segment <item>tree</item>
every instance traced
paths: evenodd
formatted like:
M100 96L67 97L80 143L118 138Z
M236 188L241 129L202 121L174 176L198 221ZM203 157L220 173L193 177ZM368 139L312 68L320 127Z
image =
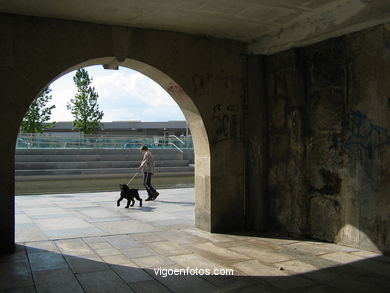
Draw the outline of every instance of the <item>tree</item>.
M73 79L75 83L77 88L77 92L75 96L67 105L68 110L70 110L74 118L73 123L73 129L79 130L83 134L91 134L98 130L102 129L102 125L101 120L103 116L103 111L99 111L99 107L97 103L98 94L93 87L91 87L92 80L89 76L88 72L84 69L78 69Z
M21 125L21 131L24 133L42 133L46 130L55 126L55 122L47 123L51 116L51 111L56 107L55 105L47 106L47 103L53 98L50 94L51 90L48 86L47 88L43 89L40 93L35 99L30 106L23 119Z

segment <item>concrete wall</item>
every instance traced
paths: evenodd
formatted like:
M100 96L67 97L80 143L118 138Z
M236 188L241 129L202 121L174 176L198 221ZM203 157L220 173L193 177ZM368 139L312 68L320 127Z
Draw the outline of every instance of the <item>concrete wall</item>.
M0 147L0 250L12 250L14 235L14 164L15 142L19 124L28 106L41 89L57 77L73 69L88 65L103 64L107 67L124 66L138 70L158 82L177 102L189 123L195 146L196 225L203 229L216 232L248 229L261 231L269 230L296 236L306 236L361 248L390 252L390 137L390 101L390 26L385 25L300 49L295 49L269 56L244 56L244 47L240 43L183 34L40 18L0 15L0 80L1 84L0 115L2 143Z
M196 225L200 228L211 231L224 231L244 229L244 181L245 161L243 137L242 89L241 85L242 75L241 56L245 49L241 43L183 34L85 23L80 22L0 14L0 83L2 88L0 102L0 135L2 139L0 146L0 250L13 250L14 228L14 159L16 135L22 118L30 103L41 90L56 78L74 69L88 65L103 64L107 67L125 66L140 71L156 81L167 91L178 104L189 123L195 147Z
M268 112L268 166L262 166L261 173L268 169L267 189L254 209L264 212L262 202L268 202L266 222L261 222L270 230L297 236L306 236L365 249L390 252L390 56L390 25L384 25L335 39L331 39L305 48L290 50L266 57L265 71L266 81L260 100L264 100L263 96L267 96ZM251 140L264 140L263 131ZM263 78L260 71L258 78L261 83ZM257 146L262 147L264 143L258 142Z

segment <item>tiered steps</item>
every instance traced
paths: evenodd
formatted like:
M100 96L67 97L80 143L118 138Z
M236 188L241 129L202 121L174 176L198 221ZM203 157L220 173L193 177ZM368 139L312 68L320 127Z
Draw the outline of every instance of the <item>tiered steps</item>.
M137 172L138 168L143 156L138 149L17 149L15 159L15 174L17 177L34 176L52 176L59 177L64 176L103 175L125 175ZM193 174L195 168L190 165L188 160L183 160L183 155L179 150L171 149L152 149L155 161L155 173L161 175L165 173L178 173Z

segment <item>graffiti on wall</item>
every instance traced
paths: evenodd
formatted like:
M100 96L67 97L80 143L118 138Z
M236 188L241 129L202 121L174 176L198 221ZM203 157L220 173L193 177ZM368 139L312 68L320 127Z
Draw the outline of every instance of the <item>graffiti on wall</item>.
M225 105L220 104L216 104L213 108L213 114L212 119L215 124L215 136L214 143L229 139L239 139L243 137L243 124L242 120L243 118L242 111L242 107L239 105L233 105L229 104Z
M186 95L183 89L179 86L174 84L170 84L166 89L167 92L176 100L177 100Z
M351 109L343 120L342 124L342 128L346 135L345 139L336 138L331 148L335 151L339 151L351 153L357 150L368 152L369 157L374 151L390 144L390 135L388 134L388 130L380 126L373 124L371 120L366 115L359 111Z

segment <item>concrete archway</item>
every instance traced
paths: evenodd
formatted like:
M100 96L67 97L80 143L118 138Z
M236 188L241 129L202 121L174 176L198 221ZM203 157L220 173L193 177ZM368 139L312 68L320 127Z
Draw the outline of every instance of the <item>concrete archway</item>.
M179 105L189 123L194 139L196 159L196 227L213 232L239 230L244 227L245 159L243 137L242 65L239 58L244 48L240 43L175 33L48 19L2 15L0 19L8 33L3 39L5 46L0 47L0 81L2 88L0 103L0 122L8 127L1 127L0 132L3 142L0 146L0 158L2 163L0 169L0 251L12 251L14 246L14 165L15 143L20 123L25 112L36 95L55 78L77 68L95 64L102 64L109 68L124 66L137 70L151 78L161 85Z
M47 83L46 87L55 80L76 69L96 65L101 65L107 68L114 66L120 66L135 70L144 74L153 80L169 93L182 111L186 119L191 130L194 147L195 159L195 165L200 167L195 167L195 195L197 206L198 214L203 214L205 209L209 206L210 196L210 147L207 132L204 125L202 117L192 100L181 86L164 73L154 67L142 62L127 58L121 62L115 57L103 57L89 60L73 66L57 75ZM209 230L207 223L202 222L204 218L197 218L197 225L202 228ZM30 104L39 93L38 92L32 98Z

